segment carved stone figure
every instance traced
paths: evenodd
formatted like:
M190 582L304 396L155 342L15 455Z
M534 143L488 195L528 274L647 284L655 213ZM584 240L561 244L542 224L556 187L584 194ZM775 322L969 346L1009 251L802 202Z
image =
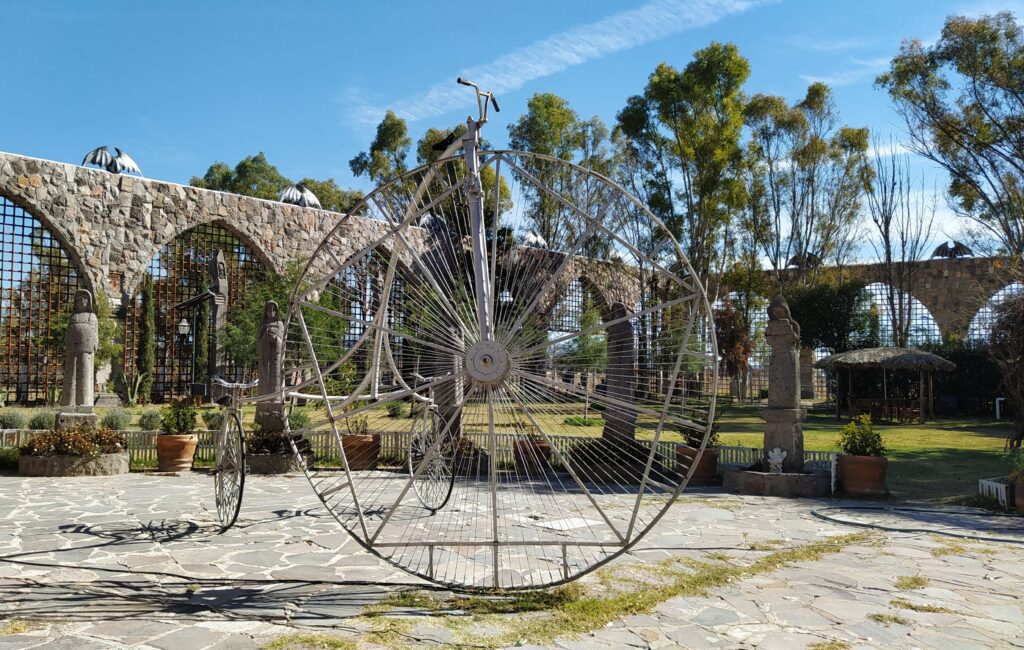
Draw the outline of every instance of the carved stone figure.
M779 472L803 472L804 446L800 421L804 415L800 405L800 369L799 356L800 326L792 317L786 299L780 294L775 297L768 308L769 320L766 329L766 340L771 349L769 365L768 406L762 413L766 421L764 444L765 453L771 468L772 454L775 450L783 451Z
M267 301L264 306L264 315L258 332L258 346L259 360L258 369L259 395L277 394L281 392L283 383L282 366L285 341L285 329L283 321L279 318L279 307L275 301Z
M98 332L98 320L94 310L92 293L85 289L79 289L75 296L73 313L69 320L66 336L66 348L63 379L62 410L69 409L74 412L82 412L91 413L93 409L95 382L94 360L99 343Z
M229 287L225 257L222 251L217 251L210 264L210 295L213 326L211 349L208 362L208 377L216 377L222 374L221 370L225 364L225 357L223 344L225 327L227 322ZM210 389L210 397L216 402L222 395L222 390L214 384Z
M633 441L636 425L636 410L623 406L635 402L635 391L637 351L632 323L626 318L629 313L623 302L615 302L605 317L606 321L614 323L607 327L607 367L606 392L607 396L622 405L617 404L608 406L605 413L604 435L611 439Z
M767 458L768 460L770 473L775 474L781 474L783 470L783 463L788 454L786 451L777 447L768 452Z

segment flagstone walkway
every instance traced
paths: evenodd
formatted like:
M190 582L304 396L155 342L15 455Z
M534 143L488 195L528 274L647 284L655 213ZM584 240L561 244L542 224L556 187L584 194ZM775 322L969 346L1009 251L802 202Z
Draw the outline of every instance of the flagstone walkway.
M302 647L300 635L315 633L350 639L360 647L460 646L527 645L545 612L486 616L437 616L408 606L387 608L389 594L429 585L375 558L352 540L322 508L303 477L250 477L238 526L219 536L213 523L212 479L199 472L178 476L135 474L110 478L30 479L0 474L0 649L126 647L171 649L214 648ZM783 648L818 647L1024 648L1024 519L971 510L905 504L754 498L691 490L632 552L614 562L609 570L583 578L583 585L599 595L658 586L659 567L686 567L689 560L720 568L727 577L699 596L682 590L644 614L624 616L595 630L573 631L548 643L562 648ZM816 559L786 554L829 539L842 541ZM366 616L388 610L387 617Z

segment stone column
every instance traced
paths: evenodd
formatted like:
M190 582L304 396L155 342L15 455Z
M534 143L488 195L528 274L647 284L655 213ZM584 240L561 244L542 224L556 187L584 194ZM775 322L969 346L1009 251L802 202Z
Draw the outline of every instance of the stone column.
M61 403L56 425L58 429L76 424L84 423L95 426L96 418L94 411L95 381L95 354L98 348L98 320L94 310L93 298L91 292L80 288L75 296L73 313L69 320L66 336L66 345Z
M799 324L791 318L790 311L784 297L780 294L773 300L768 309L769 320L766 329L766 340L771 349L769 369L768 407L762 412L766 422L764 441L765 459L771 450L779 448L787 453L782 466L782 472L802 472L804 463L804 445L800 421L805 413L800 407L800 369Z
M635 404L635 394L637 351L632 323L627 319L607 327L607 357L606 392L607 396L625 404ZM616 442L633 442L635 435L637 410L615 405L608 405L605 412L604 438ZM605 318L608 322L625 318L629 313L622 302L614 302Z

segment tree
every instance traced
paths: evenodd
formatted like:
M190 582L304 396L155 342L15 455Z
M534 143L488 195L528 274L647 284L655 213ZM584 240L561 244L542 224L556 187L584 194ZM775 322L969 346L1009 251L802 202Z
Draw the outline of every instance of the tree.
M738 178L744 98L741 88L749 75L749 64L733 44L713 43L694 54L694 58L681 72L665 63L659 65L649 79L643 95L631 97L617 117L617 129L632 141L631 172L643 175L636 183L646 189L652 210L681 243L698 277L706 277L718 255L722 228L742 201L742 186Z
M360 153L349 161L349 165L353 174L358 177L365 176L378 185L404 173L407 169L405 163L412 141L409 136L406 121L389 109L377 127L376 135L368 151Z
M792 316L801 326L801 346L826 349L832 354L856 348L869 329L869 312L865 284L856 281L840 284L830 284L822 283L788 290L786 297Z
M882 267L886 288L885 295L894 345L905 348L911 335L913 294L918 266L916 262L926 255L930 240L935 208L934 201L930 208L915 197L915 186L910 177L909 162L905 157L881 152L875 154L872 166L873 181L866 189L869 214L877 232L877 238L871 241L879 263ZM878 142L874 148L879 151Z
M974 221L998 243L1006 253L1018 254L1024 251L1024 139L1020 135L1024 116L1024 77L1021 73L1024 42L1020 28L1009 11L974 19L961 16L948 17L938 41L927 47L917 38L903 43L887 72L879 76L875 84L887 90L908 129L910 149L943 167L950 175L949 193L954 211Z
M816 280L823 262L829 260L840 267L852 251L864 189L870 186L872 169L865 164L868 147L868 129L840 126L831 91L824 83L811 83L803 100L791 106L782 97L759 94L750 99L744 110L745 121L750 133L744 167L748 193L756 192L754 209L748 210L745 228L756 236L773 272L777 288Z
M1024 439L1024 295L1019 294L1009 298L998 305L995 309L995 322L992 330L990 352L1000 369L1002 392L1010 402L1015 416L1014 427L1008 441L1008 447L1020 448Z
M749 333L749 325L744 320L742 316L735 308L731 300L725 299L721 308L717 309L714 314L714 323L716 340L726 376L731 378L733 395L737 397L744 397L746 390L746 378L750 355L752 354L754 345Z
M136 398L143 403L149 403L155 370L155 332L156 328L153 289L153 277L147 273L143 282L138 328L138 344L136 360L136 376L138 383L135 393Z
M203 178L193 177L190 181L191 186L277 201L281 190L293 183L274 166L268 162L264 154L261 152L243 159L232 169L222 162L216 162L210 166ZM362 197L362 192L340 188L333 179L321 180L303 178L300 182L316 195L324 209L336 212L347 213Z

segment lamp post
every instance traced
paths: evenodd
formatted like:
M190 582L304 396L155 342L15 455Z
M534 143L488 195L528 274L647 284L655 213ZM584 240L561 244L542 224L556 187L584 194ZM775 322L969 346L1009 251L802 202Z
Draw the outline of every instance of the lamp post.
M177 325L177 332L182 338L183 344L192 329L187 319L183 317ZM190 376L190 388L194 381L195 357L195 346L194 343L191 347Z

